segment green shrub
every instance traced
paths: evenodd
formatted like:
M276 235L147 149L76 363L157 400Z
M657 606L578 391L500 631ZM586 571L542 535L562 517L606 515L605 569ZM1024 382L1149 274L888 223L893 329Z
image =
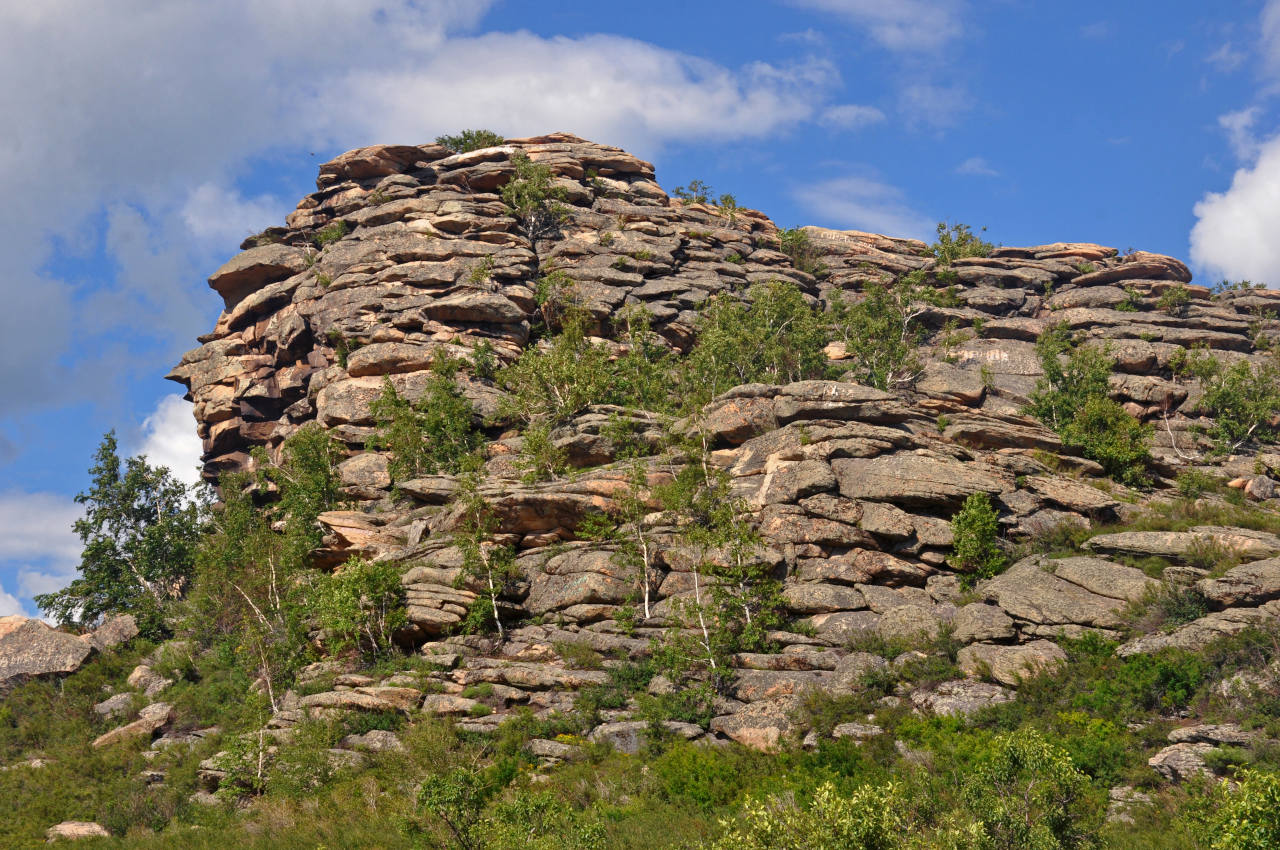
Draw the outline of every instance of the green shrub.
M1198 348L1188 352L1179 351L1171 363L1172 369L1180 376L1199 379L1203 392L1201 405L1214 420L1207 433L1213 441L1215 454L1229 454L1249 442L1273 443L1280 437L1280 430L1272 423L1280 413L1280 368L1274 363L1255 365L1245 359L1226 366L1206 348Z
M439 135L434 141L456 153L463 153L504 144L504 138L496 133L486 129L466 129L455 135Z
M611 394L612 366L608 352L587 337L584 317L572 311L564 319L563 329L547 344L526 349L518 360L499 371L496 381L512 394L503 411L504 416L529 423L540 422L556 425L566 422L589 405L603 402Z
M1014 733L998 736L982 756L976 769L964 784L962 795L969 812L979 826L980 841L975 845L996 850L1053 850L1093 846L1100 825L1097 808L1091 804L1088 777L1074 765L1069 755L1033 729L1026 728Z
M1152 428L1139 422L1108 397L1109 377L1114 362L1103 350L1079 345L1065 326L1059 325L1043 332L1035 343L1044 374L1032 395L1028 411L1060 435L1065 445L1079 449L1084 456L1100 463L1111 477L1126 484L1141 485L1146 484Z
M1210 834L1214 850L1267 850L1280 846L1280 774L1251 770L1242 770L1236 776L1238 783L1234 788L1224 782L1219 793L1222 803L1213 819Z
M1157 300L1156 308L1171 316L1180 317L1185 316L1190 300L1190 292L1185 284L1178 283L1164 291Z
M796 269L821 278L826 271L826 267L821 261L822 252L812 241L807 232L801 228L780 229L778 236L780 251L790 257Z
M315 245L321 249L339 240L349 232L349 227L345 221L339 220L328 225L316 232L313 238Z
M308 607L320 628L326 633L329 651L336 653L350 647L357 647L370 661L393 651L392 635L407 624L404 589L400 581L402 570L394 564L354 558L333 573L316 577L307 593Z
M804 848L848 848L852 850L890 850L904 846L909 824L903 812L906 806L902 786L892 783L880 786L865 785L854 789L847 795L840 793L832 783L823 783L815 792L809 805L803 808L793 799L775 797L771 800L753 799L745 802L735 820L722 822L722 835L713 842L704 846L704 850L800 850Z
M754 285L746 292L746 301L720 295L710 300L699 317L696 342L687 360L688 376L687 401L703 402L737 385L754 382L780 384L826 376L827 368L823 351L826 335L822 319L806 302L798 287L788 281Z
M1000 572L1006 564L1006 557L998 542L998 515L985 492L980 492L969 495L961 509L953 518L951 523L954 537L953 550L949 563L956 569L980 578L989 578Z
M848 302L838 290L830 293L830 311L828 315L831 337L844 343L849 365L845 377L881 389L892 389L912 384L924 368L918 352L929 334L919 320L928 305L935 300L934 293L923 286L919 275L906 275L890 283L870 282L865 285L860 301Z
M562 202L568 196L563 188L555 185L555 178L549 166L531 161L524 153L516 153L510 158L516 173L501 189L501 197L509 212L520 224L526 235L531 239L541 238L555 230L559 223L568 213Z
M993 244L985 241L975 234L968 225L958 223L949 226L943 222L939 222L936 227L937 239L928 249L928 253L937 259L939 264L945 266L957 259L973 257L988 257L994 248ZM985 227L979 232L985 232Z
M388 471L393 481L408 480L425 474L456 473L463 458L479 447L483 435L474 427L472 406L459 389L455 379L458 363L450 358L437 358L423 394L416 404L400 396L389 378L384 378L383 393L369 405L377 426L367 442L368 449L389 451Z
M1121 405L1107 398L1095 397L1086 402L1060 433L1066 445L1079 447L1084 456L1098 462L1112 478L1127 485L1144 486L1149 483L1148 466L1151 460L1149 445L1153 431L1152 427L1141 423L1125 411Z

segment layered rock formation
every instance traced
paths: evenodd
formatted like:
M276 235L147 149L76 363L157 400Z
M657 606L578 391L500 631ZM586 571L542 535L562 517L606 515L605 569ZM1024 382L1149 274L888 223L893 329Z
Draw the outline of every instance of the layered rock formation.
M659 336L677 351L690 348L699 305L757 282L788 279L817 301L917 270L934 283L954 282L959 306L927 308L922 319L933 330L924 373L911 391L885 392L835 380L737 387L704 410L714 457L752 511L790 612L810 628L775 634L776 654L739 656L733 697L724 699L713 732L766 747L791 730L794 705L805 688L848 689L878 658L846 649L863 636L893 640L935 635L946 625L966 646L960 668L1002 684L960 680L910 696L922 710L958 713L1011 698L1005 687L1058 662L1063 654L1048 638L1092 632L1119 638L1126 608L1160 583L1107 557L1139 542L1095 540L1094 557L1024 559L962 603L959 577L948 567L954 513L969 493L989 493L1011 540L1071 523L1121 519L1138 510L1121 487L1098 486L1102 468L1065 450L1055 434L1021 413L1041 373L1033 342L1048 326L1063 323L1106 346L1117 362L1111 394L1137 417L1157 423L1156 469L1168 474L1203 448L1190 428L1201 418L1196 387L1174 379L1169 360L1189 345L1205 345L1222 359L1259 358L1280 301L1269 291L1210 292L1173 258L1077 243L1005 248L940 269L919 241L806 227L826 270L819 280L778 249L778 228L759 212L672 200L654 181L653 167L619 150L558 133L458 155L436 145L364 147L322 166L317 186L281 228L266 230L209 279L226 304L216 326L169 376L188 387L205 449L205 476L250 467L253 446L273 451L304 423L319 421L349 450L339 472L354 509L321 515L328 536L316 562L334 566L355 553L403 564L411 627L401 638L448 663L434 711L466 713L464 688L483 682L500 689L499 709L523 703L548 712L572 702L566 694L604 674L566 669L553 647L565 642L637 656L671 619L671 602L693 592L674 528L658 528L653 616L632 634L622 634L614 615L635 593L635 580L620 573L607 544L578 540L577 528L628 486L600 427L614 411L590 409L552 435L580 472L565 480L523 485L502 458L508 444L497 432L482 493L496 511L499 538L516 546L522 579L504 601L511 620L529 622L499 648L452 634L480 590L464 577L448 504L457 483L445 475L397 483L394 499L385 455L366 449L375 422L369 407L388 379L408 399L419 398L439 353L466 354L486 342L503 363L519 357L539 311L535 282L552 267L571 277L602 339L616 333L611 320L627 305L644 305ZM551 167L568 211L557 230L530 237L496 194L513 173L516 152ZM1280 593L1271 562L1216 579L1204 592L1244 620L1263 615ZM290 706L286 723L308 710L422 700L372 681ZM501 390L466 372L458 380L480 423L497 412ZM1166 311L1155 309L1161 294L1184 285L1190 302ZM1264 558L1280 552L1280 541L1254 539L1248 552ZM652 482L673 472L656 458L649 467Z

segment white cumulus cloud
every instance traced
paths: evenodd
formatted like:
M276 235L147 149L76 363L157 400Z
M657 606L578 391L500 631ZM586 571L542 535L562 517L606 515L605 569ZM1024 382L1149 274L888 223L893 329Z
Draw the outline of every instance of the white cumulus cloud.
M315 112L318 131L334 133L333 120L361 127L366 138L422 141L459 126L487 126L507 136L562 130L647 153L672 140L718 140L764 136L794 122L810 119L839 78L833 64L818 59L784 67L755 62L737 70L629 38L606 35L544 38L526 31L452 39L406 69L357 71L326 89L322 96L327 105ZM474 59L485 56L483 73L476 73Z
M259 232L269 226L280 224L292 207L273 196L265 195L246 199L235 189L206 181L191 191L181 209L181 217L189 232L198 239L232 250L249 235Z
M1190 235L1190 255L1193 263L1209 275L1233 280L1244 279L1280 286L1280 241L1276 240L1276 224L1280 219L1280 136L1261 144L1255 163L1236 171L1230 186L1225 192L1209 192L1193 207L1197 220Z
M197 437L192 404L177 394L162 397L153 413L143 421L144 441L138 452L146 457L150 465L167 467L177 479L189 485L200 481L199 466L202 449L201 440Z
M794 196L820 223L834 228L863 230L898 237L927 238L933 228L932 222L909 205L899 188L883 182L862 176L846 176L802 187L794 191Z
M25 610L17 598L7 591L0 584L0 617L18 614L26 614Z

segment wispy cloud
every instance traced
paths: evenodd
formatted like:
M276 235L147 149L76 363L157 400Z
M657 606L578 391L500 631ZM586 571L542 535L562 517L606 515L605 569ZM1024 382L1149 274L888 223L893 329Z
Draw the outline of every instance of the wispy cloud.
M1237 70L1244 64L1248 57L1245 51L1235 48L1231 42L1226 42L1206 57L1205 61L1220 72L1227 73Z
M827 127L843 129L856 129L884 122L886 118L885 114L878 108L871 106L852 104L843 104L829 107L823 110L819 118L819 123Z
M1259 152L1259 143L1254 131L1261 109L1255 106L1224 114L1218 117L1218 124L1226 133L1234 154L1241 161L1251 160Z
M1081 36L1086 39L1093 40L1104 40L1111 37L1115 31L1114 25L1109 21L1104 21L1095 22L1082 26L1079 31Z
M954 172L962 175L992 177L999 176L999 172L992 167L985 158L979 156L975 156L967 159L958 165Z
M794 198L821 224L840 229L854 229L901 237L926 238L934 224L911 206L900 189L890 184L871 178L859 176L845 176L801 187L793 191Z
M877 43L889 50L914 53L936 50L961 35L963 31L961 16L962 4L956 0L786 0L793 6L835 14L857 27L865 30Z

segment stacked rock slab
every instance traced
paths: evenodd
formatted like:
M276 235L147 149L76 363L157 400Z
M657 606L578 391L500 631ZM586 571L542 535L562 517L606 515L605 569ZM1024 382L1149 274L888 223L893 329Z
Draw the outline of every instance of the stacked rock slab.
M556 133L457 155L437 145L367 147L322 165L316 193L305 197L283 226L257 236L208 280L226 306L215 327L169 376L187 386L204 444L205 475L247 467L252 446L276 447L302 423L318 419L357 452L370 432L369 404L387 375L409 397L421 393L432 360L440 350L463 353L486 341L503 361L518 357L537 311L536 280L554 268L567 273L606 337L619 310L642 303L660 335L678 349L689 346L698 308L709 298L770 280L790 280L818 299L835 290L854 291L914 270L955 285L960 306L931 308L923 318L939 334L920 388L933 398L998 413L1018 413L1041 372L1032 346L1038 333L1058 322L1109 343L1118 368L1113 394L1140 417L1172 417L1159 439L1170 454L1193 444L1186 425L1199 414L1185 387L1169 379L1169 357L1184 347L1203 343L1227 358L1252 356L1254 342L1280 304L1269 291L1212 294L1204 287L1188 286L1189 303L1178 317L1154 310L1159 294L1191 280L1186 266L1171 258L1077 243L997 249L989 257L957 260L945 271L924 255L924 243L859 232L806 228L826 270L819 281L777 250L777 227L761 213L673 200L656 184L652 166L618 149ZM516 153L550 167L568 215L554 232L531 240L497 195L513 174ZM465 388L481 416L493 412L497 393L482 382L468 381ZM982 440L972 423L956 420L954 437Z
M824 270L815 278L778 250L778 228L760 212L673 200L656 184L652 166L616 148L557 133L457 155L437 145L364 147L322 165L317 187L280 226L255 237L209 280L226 305L215 327L169 376L188 387L204 448L205 477L250 467L255 446L273 452L304 423L319 422L348 449L340 476L354 507L320 516L326 535L316 566L333 567L356 554L403 564L410 626L399 638L455 666L441 681L454 689L432 711L470 710L459 691L478 682L494 686L506 703L561 708L564 694L600 676L567 671L552 646L570 641L606 653L643 654L693 588L691 560L673 528L656 527L650 618L632 635L622 634L615 617L639 589L606 543L578 539L577 528L629 489L632 472L617 467L604 425L621 415L646 428L645 414L596 406L551 434L577 471L572 478L525 484L509 460L518 443L493 431L482 494L495 510L497 539L515 546L521 576L500 603L511 622L533 622L497 650L453 633L483 589L464 576L462 554L453 544L455 479L439 475L391 483L386 456L365 447L375 425L370 406L388 380L410 400L420 397L441 352L464 356L485 343L503 363L519 357L539 316L538 281L554 270L570 278L606 344L621 310L641 305L661 338L680 352L691 346L699 308L715 296L736 297L752 284L787 279L817 303L918 271L933 285L954 287L956 306L926 308L926 368L911 391L885 392L837 380L737 387L711 402L700 417L718 465L749 507L790 612L810 628L774 635L777 654L739 656L737 689L713 729L721 735L767 747L789 732L791 709L806 689L849 690L872 662L846 647L866 637L894 641L933 637L945 628L967 646L961 666L1002 683L952 682L910 697L921 710L962 712L1011 698L1005 688L1062 660L1050 639L1091 633L1119 637L1126 609L1158 583L1108 555L1191 545L1181 538L1097 539L1094 557L1025 559L966 598L948 558L953 540L950 519L969 494L988 493L1010 538L1127 515L1124 488L1090 486L1102 468L1065 450L1055 434L1021 413L1042 373L1034 340L1051 325L1066 324L1116 359L1111 393L1134 415L1156 423L1157 469L1168 473L1198 452L1199 392L1170 373L1170 360L1188 345L1205 345L1224 361L1264 357L1254 347L1275 337L1276 297L1265 291L1209 292L1174 258L1080 243L1004 248L940 268L920 241L806 227ZM1229 574L1202 589L1223 608L1188 630L1227 632L1280 606L1273 566L1265 563ZM531 236L500 201L517 153L550 167L567 211L557 228ZM498 411L503 391L464 368L458 382L481 424ZM1172 310L1156 309L1162 293L1183 286L1190 301ZM1254 560L1274 555L1267 540L1237 536ZM652 486L678 471L653 457L646 472ZM349 690L342 699L372 700L376 695ZM1161 638L1176 643L1199 639L1187 632ZM1226 539L1232 530L1192 530Z

